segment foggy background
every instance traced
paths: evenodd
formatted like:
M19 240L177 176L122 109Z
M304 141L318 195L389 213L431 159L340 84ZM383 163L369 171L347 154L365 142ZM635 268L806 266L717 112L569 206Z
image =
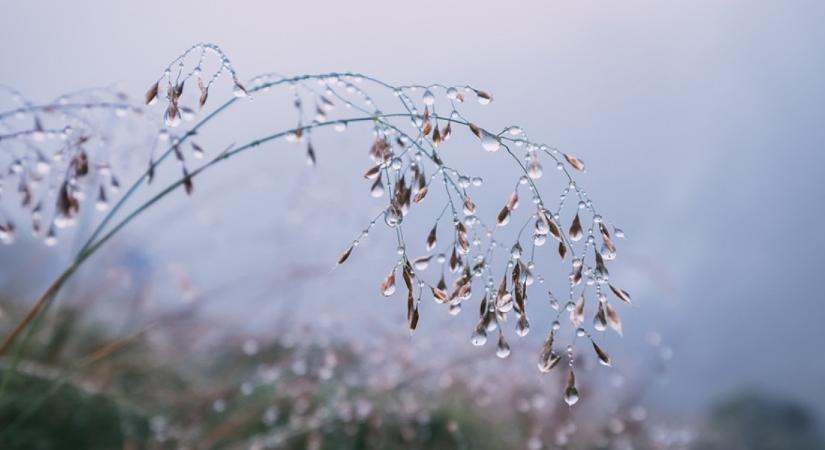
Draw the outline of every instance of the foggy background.
M668 382L652 391L648 399L674 414L688 414L730 392L754 387L811 405L825 417L825 356L823 352L825 304L818 282L822 272L825 120L825 2L702 1L546 2L224 2L13 2L0 6L0 80L45 103L63 92L115 83L138 100L170 60L197 41L215 42L229 55L242 80L267 71L292 74L354 70L394 83L468 83L492 92L496 101L470 115L492 129L518 123L535 139L570 151L588 163L588 172L578 178L604 215L628 233L610 273L634 296L635 306L623 309L626 337L610 339L610 349L624 358L644 358L646 334L655 330L674 350ZM342 134L318 133L319 167L309 171L301 149L280 143L234 159L197 182L195 197L174 195L116 239L132 247L133 262L185 269L199 289L221 291L220 308L231 308L249 321L226 325L260 327L287 302L310 314L325 306L352 315L354 332L370 338L376 322L403 332L401 307L378 297L377 285L394 260L394 236L378 232L356 251L352 264L330 273L331 264L382 205L367 196L368 186L359 178L367 164L368 128ZM295 123L288 95L277 101L260 96L253 103L239 106L201 141L216 150ZM495 215L517 175L500 173L500 160L469 146L463 166L484 176L486 183L475 192L482 210ZM24 270L42 277L44 286L69 255L69 243L56 253L40 249L33 255L0 248L0 280L10 282ZM224 79L210 94L212 106L231 94ZM422 323L442 320L433 308L424 308ZM430 328L413 339L432 339L445 330ZM299 273L282 273L287 264L300 267ZM456 332L470 334L471 320ZM567 272L558 272L554 281L563 283Z

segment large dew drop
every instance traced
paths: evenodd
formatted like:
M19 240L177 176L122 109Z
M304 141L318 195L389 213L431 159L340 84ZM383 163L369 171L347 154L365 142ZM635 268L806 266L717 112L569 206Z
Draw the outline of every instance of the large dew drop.
M401 212L396 206L392 206L387 209L385 216L385 222L389 227L393 228L397 226L402 220Z
M502 359L506 358L510 355L511 351L510 345L506 341L502 333L499 337L499 339L496 351L497 356Z
M248 96L248 93L245 88L241 85L237 83L236 83L233 88L233 95L238 98L243 98Z
M474 331L471 337L471 341L474 346L482 346L486 343L487 339L487 335L485 329L481 327L477 327Z
M481 142L483 147L486 151L493 152L497 151L501 148L501 143L499 139L494 135L486 131L482 131Z
M434 104L435 102L435 97L433 93L428 89L423 93L422 98L422 100L425 105L430 106Z
M383 196L385 192L385 189L383 184L380 178L372 185L370 192L370 195L374 198L379 198Z
M576 387L575 379L575 375L571 368L571 370L569 373L567 382L566 387L564 393L564 401L570 406L571 406L577 403L579 399L579 393Z
M516 330L516 334L521 337L525 336L529 333L530 327L528 319L525 315L521 315L517 321Z
M564 401L570 406L571 406L577 403L579 399L579 394L577 388L574 386L570 386L565 389L564 396Z

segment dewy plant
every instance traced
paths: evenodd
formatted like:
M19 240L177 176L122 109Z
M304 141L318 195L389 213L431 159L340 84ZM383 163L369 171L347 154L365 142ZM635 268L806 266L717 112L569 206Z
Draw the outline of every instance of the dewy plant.
M24 350L25 343L67 280L87 259L142 212L179 188L191 194L197 178L227 158L280 140L304 145L308 163L314 165L321 151L313 145L312 135L330 129L341 133L360 123L371 127L370 163L363 172L372 197L385 199L386 207L339 256L338 266L357 256L357 248L376 226L391 228L397 237L397 261L378 286L381 295L392 296L400 289L405 294L408 328L417 329L420 302L429 297L455 315L477 292L479 320L470 338L474 345L483 346L491 333L496 333L496 355L504 359L511 353L503 324L514 318L516 335L525 336L531 328L527 313L528 298L549 296L549 305L557 311L538 355L538 369L546 373L564 359L570 367L563 399L572 406L579 398L574 371L577 342L584 341L604 366L612 361L593 336L610 328L621 335L622 322L607 293L624 303L632 301L628 293L612 284L606 264L617 256L614 238L624 238L623 232L600 215L585 191L572 176L585 170L585 163L576 156L532 140L520 126L509 126L497 131L478 126L461 112L464 102L492 103L492 94L473 87L436 84L395 86L360 73L330 73L289 77L266 73L242 84L227 55L218 46L200 42L173 60L144 96L146 105L163 104L162 124L153 109L130 104L125 97L108 90L78 92L41 106L9 90L19 106L0 113L0 158L3 199L28 212L27 227L48 246L56 244L59 229L73 225L81 209L93 206L105 214L69 264L0 344L0 354L14 349L15 362ZM291 89L298 124L211 154L195 140L199 132L238 102L280 87ZM479 142L479 157L500 158L513 166L513 191L501 193L501 210L480 212L470 192L483 180L466 173L444 153L455 133L466 132ZM111 153L108 145L115 122L127 116L155 130L147 169L110 205L122 185L114 170L121 155ZM544 282L534 258L539 247L550 247L569 267L569 288L560 299L538 287ZM140 186L151 182L159 165L172 163L180 166L180 177L142 203L126 208ZM405 218L426 202L439 202L440 213L426 230L405 230ZM565 182L562 191L551 198L544 197L539 185L548 163ZM21 224L8 207L0 210L0 239L11 244ZM209 111L220 78L229 78L233 96ZM410 257L406 243L411 239L420 239L428 252L422 257ZM441 266L440 277L430 279L422 273L433 263ZM377 105L376 97L383 93L395 96L395 105ZM563 331L569 338L560 346L558 342ZM208 112L197 123L198 109ZM507 238L508 224L513 230Z

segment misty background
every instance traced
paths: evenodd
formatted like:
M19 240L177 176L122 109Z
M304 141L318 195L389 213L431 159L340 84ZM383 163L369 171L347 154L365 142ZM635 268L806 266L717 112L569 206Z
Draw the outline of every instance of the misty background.
M0 81L43 103L67 91L114 84L138 99L172 59L195 42L215 42L229 55L242 80L272 70L286 75L354 70L394 83L468 83L491 91L496 101L472 114L482 123L496 128L518 123L535 139L574 153L588 163L588 172L579 178L602 213L628 233L610 273L634 296L634 307L623 311L626 336L609 344L623 358L643 358L649 333L658 332L673 350L667 383L655 388L647 398L674 415L690 414L731 392L756 388L812 406L825 417L824 299L818 283L825 240L823 225L825 117L825 3L818 1L756 2L746 1L502 2L229 2L218 5L195 2L84 2L14 2L0 6ZM402 310L378 297L377 285L394 259L394 238L388 231L370 237L350 266L329 271L337 256L379 210L361 179L370 138L365 130L318 137L318 168L307 169L302 151L281 143L235 158L199 181L193 199L177 194L131 226L117 240L130 246L131 263L184 269L199 289L223 292L215 307L237 310L244 319L226 326L265 327L286 301L309 314L324 307L352 317L353 333L371 338L376 321L390 328L403 321ZM294 115L286 95L279 102L261 97L237 108L202 139L214 149L293 125ZM66 242L57 251L0 248L0 281L10 283L24 271L38 274L44 286L71 254ZM487 180L476 192L481 209L493 214L509 192L515 173L502 174L497 159L466 148L464 165ZM431 328L413 338L427 340L446 330ZM422 314L422 322L441 320L432 308ZM217 98L230 96L228 84L210 94ZM471 320L454 332L469 334ZM42 288L34 285L28 295L33 299Z

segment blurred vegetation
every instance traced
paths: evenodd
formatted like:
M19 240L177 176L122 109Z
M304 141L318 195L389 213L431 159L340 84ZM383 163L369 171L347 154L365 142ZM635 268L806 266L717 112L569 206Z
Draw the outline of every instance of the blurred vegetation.
M282 335L264 344L252 340L242 345L222 345L203 353L196 341L197 322L175 317L172 327L135 334L113 346L111 332L75 311L65 309L53 317L31 345L0 399L0 449L126 449L239 448L330 449L347 448L420 449L501 449L515 445L513 433L504 433L476 406L461 385L438 393L417 386L415 379L402 379L396 387L372 386L366 379L368 369L362 356L345 344L320 344L310 338L311 331L289 331L303 338L286 342ZM4 358L3 373L11 360Z
M714 406L708 417L710 432L694 445L695 449L756 450L816 450L825 449L817 424L817 420L809 410L796 402L767 396L757 392L744 392L731 397Z
M11 353L0 358L0 374L13 374L0 397L0 450L99 449L149 450L220 449L331 449L467 449L490 450L513 449L749 449L821 449L814 418L800 406L756 396L740 396L716 407L705 426L664 426L643 407L643 397L657 371L644 366L631 381L612 392L596 393L583 376L580 382L586 395L572 410L558 397L564 378L563 370L543 376L534 371L534 355L516 351L505 364L487 353L457 354L443 360L416 351L407 340L380 335L366 344L331 335L330 330L279 318L265 334L251 335L226 324L228 317L210 318L197 315L203 298L151 313L143 310L142 285L123 292L108 290L106 295L86 294L82 284L49 314L30 342L15 372L7 372L14 359ZM12 301L0 300L0 335L25 312Z

